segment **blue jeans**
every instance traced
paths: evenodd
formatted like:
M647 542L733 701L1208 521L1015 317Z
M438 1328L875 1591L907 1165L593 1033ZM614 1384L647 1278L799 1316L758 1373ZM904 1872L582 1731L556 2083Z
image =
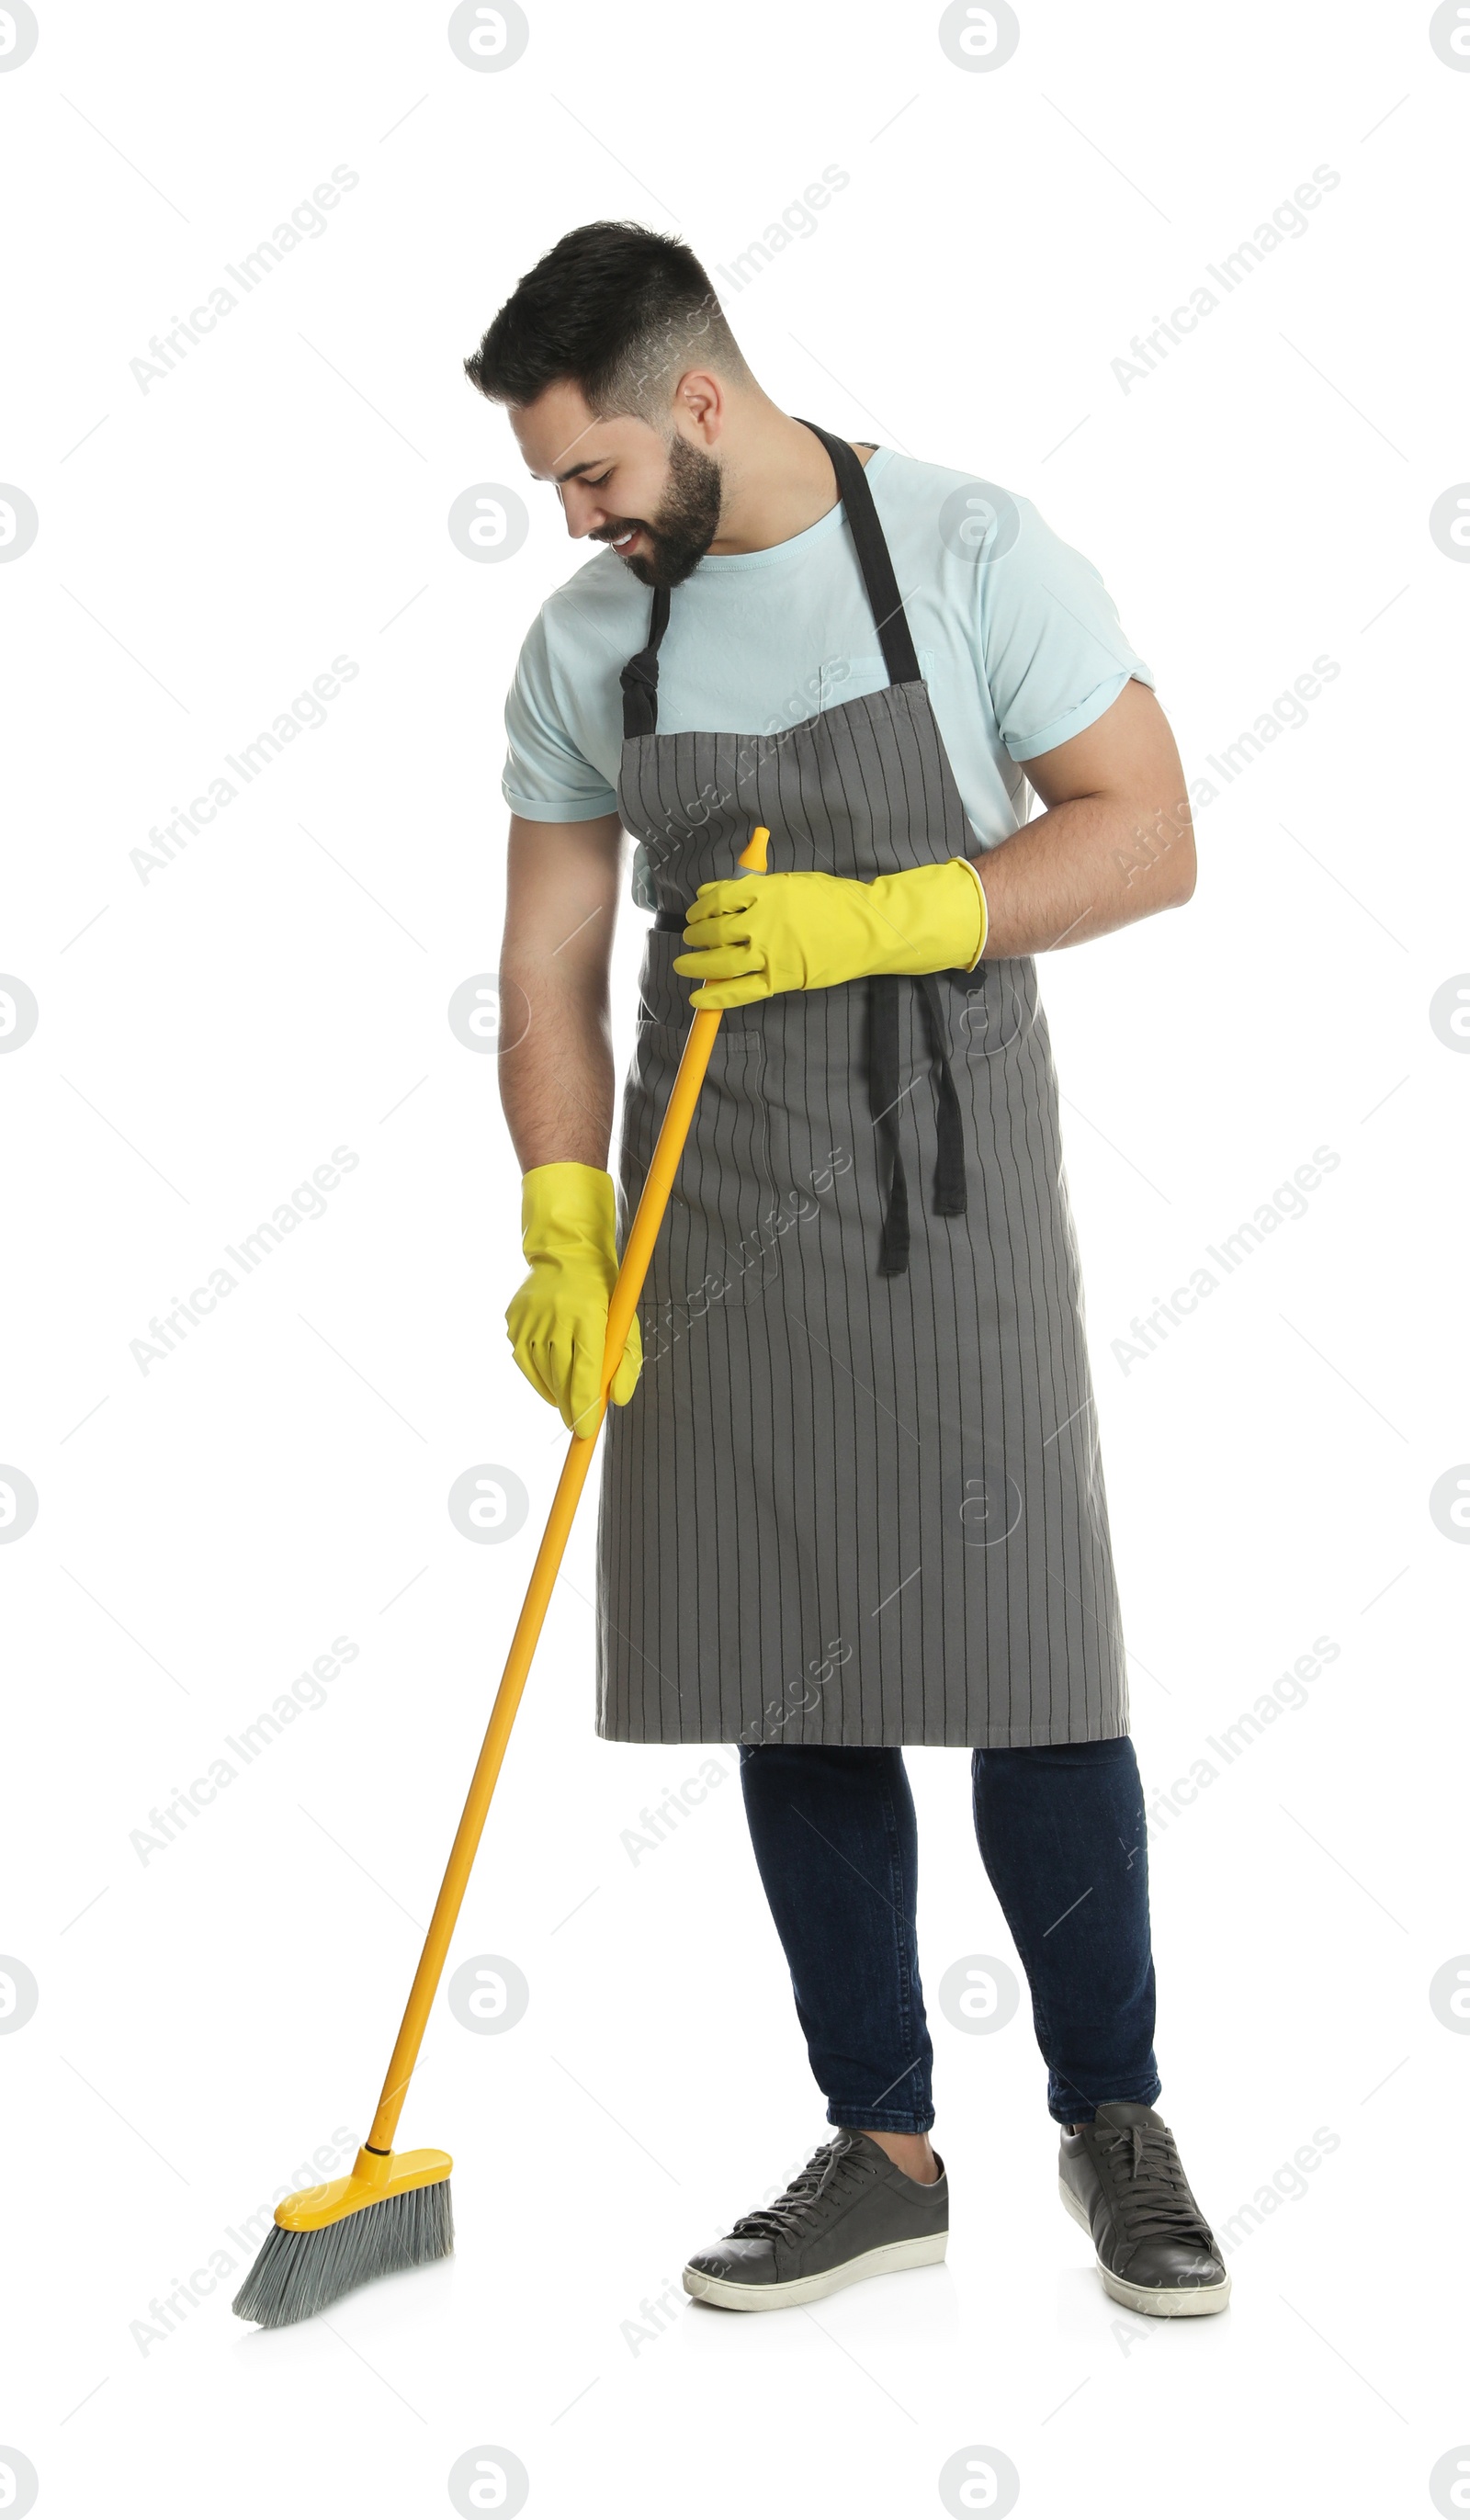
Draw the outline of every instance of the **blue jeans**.
M922 2133L932 2125L932 2048L925 2020L916 1943L916 1825L901 1750L767 1744L740 1748L742 1792L757 1864L790 1970L798 2016L831 2125L894 2132ZM1105 2100L1155 2101L1161 2089L1152 2047L1156 1991L1150 1944L1142 1792L1132 1741L1122 1738L972 1753L973 1812L980 1852L1029 1981L1037 2039L1047 2067L1049 2113L1062 2124L1088 2122Z

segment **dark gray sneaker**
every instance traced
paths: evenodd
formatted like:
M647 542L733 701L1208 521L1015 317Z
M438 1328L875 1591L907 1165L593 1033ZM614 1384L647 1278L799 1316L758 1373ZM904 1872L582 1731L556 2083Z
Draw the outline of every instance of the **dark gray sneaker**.
M823 2144L776 2202L740 2217L725 2238L691 2258L683 2272L684 2288L691 2297L735 2310L773 2310L810 2302L870 2276L936 2263L945 2257L948 2231L948 2186L942 2161L938 2181L926 2186L902 2173L867 2135L843 2129Z
M1205 2316L1225 2309L1231 2285L1216 2241L1193 2197L1171 2131L1153 2109L1141 2103L1114 2102L1099 2106L1094 2121L1061 2137L1059 2175L1061 2199L1069 2212L1091 2233L1105 2289L1111 2298L1136 2312L1162 2317Z

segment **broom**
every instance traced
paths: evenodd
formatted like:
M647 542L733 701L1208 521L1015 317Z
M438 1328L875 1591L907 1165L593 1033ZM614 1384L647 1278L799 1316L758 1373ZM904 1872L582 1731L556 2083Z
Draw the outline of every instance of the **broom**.
M611 1296L600 1393L590 1432L571 1438L370 2133L348 2176L287 2197L232 2307L236 2315L266 2327L281 2327L316 2314L354 2288L380 2275L434 2262L452 2252L451 2156L434 2148L394 2152L393 2138L450 1946L512 1730L607 1404L607 1396L638 1303L719 1026L720 1012L707 1009L694 1013ZM765 872L769 831L758 827L737 863L746 872Z

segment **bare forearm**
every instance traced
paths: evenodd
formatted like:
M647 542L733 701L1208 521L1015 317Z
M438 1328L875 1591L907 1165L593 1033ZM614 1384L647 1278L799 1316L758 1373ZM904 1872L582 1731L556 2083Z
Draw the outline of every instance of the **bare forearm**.
M511 956L501 966L502 1039L514 1044L500 1054L501 1101L521 1172L545 1163L566 1161L605 1168L609 1150L615 1085L607 1003L580 976L568 983Z
M508 858L507 916L501 962L500 1081L503 1108L522 1172L556 1161L606 1167L614 1104L614 1074L610 1035L608 978L621 837L615 814L570 825L529 823L512 814Z
M1021 957L1083 942L1187 901L1194 884L1194 849L1187 804L1145 808L1124 798L1091 794L1061 802L975 860L991 911L984 960Z

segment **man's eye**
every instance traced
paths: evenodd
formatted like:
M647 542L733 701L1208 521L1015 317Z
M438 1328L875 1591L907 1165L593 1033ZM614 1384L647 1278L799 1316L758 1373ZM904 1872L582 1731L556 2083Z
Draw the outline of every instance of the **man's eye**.
M608 472L600 476L584 476L588 486L599 487L603 486L610 477L610 467Z

